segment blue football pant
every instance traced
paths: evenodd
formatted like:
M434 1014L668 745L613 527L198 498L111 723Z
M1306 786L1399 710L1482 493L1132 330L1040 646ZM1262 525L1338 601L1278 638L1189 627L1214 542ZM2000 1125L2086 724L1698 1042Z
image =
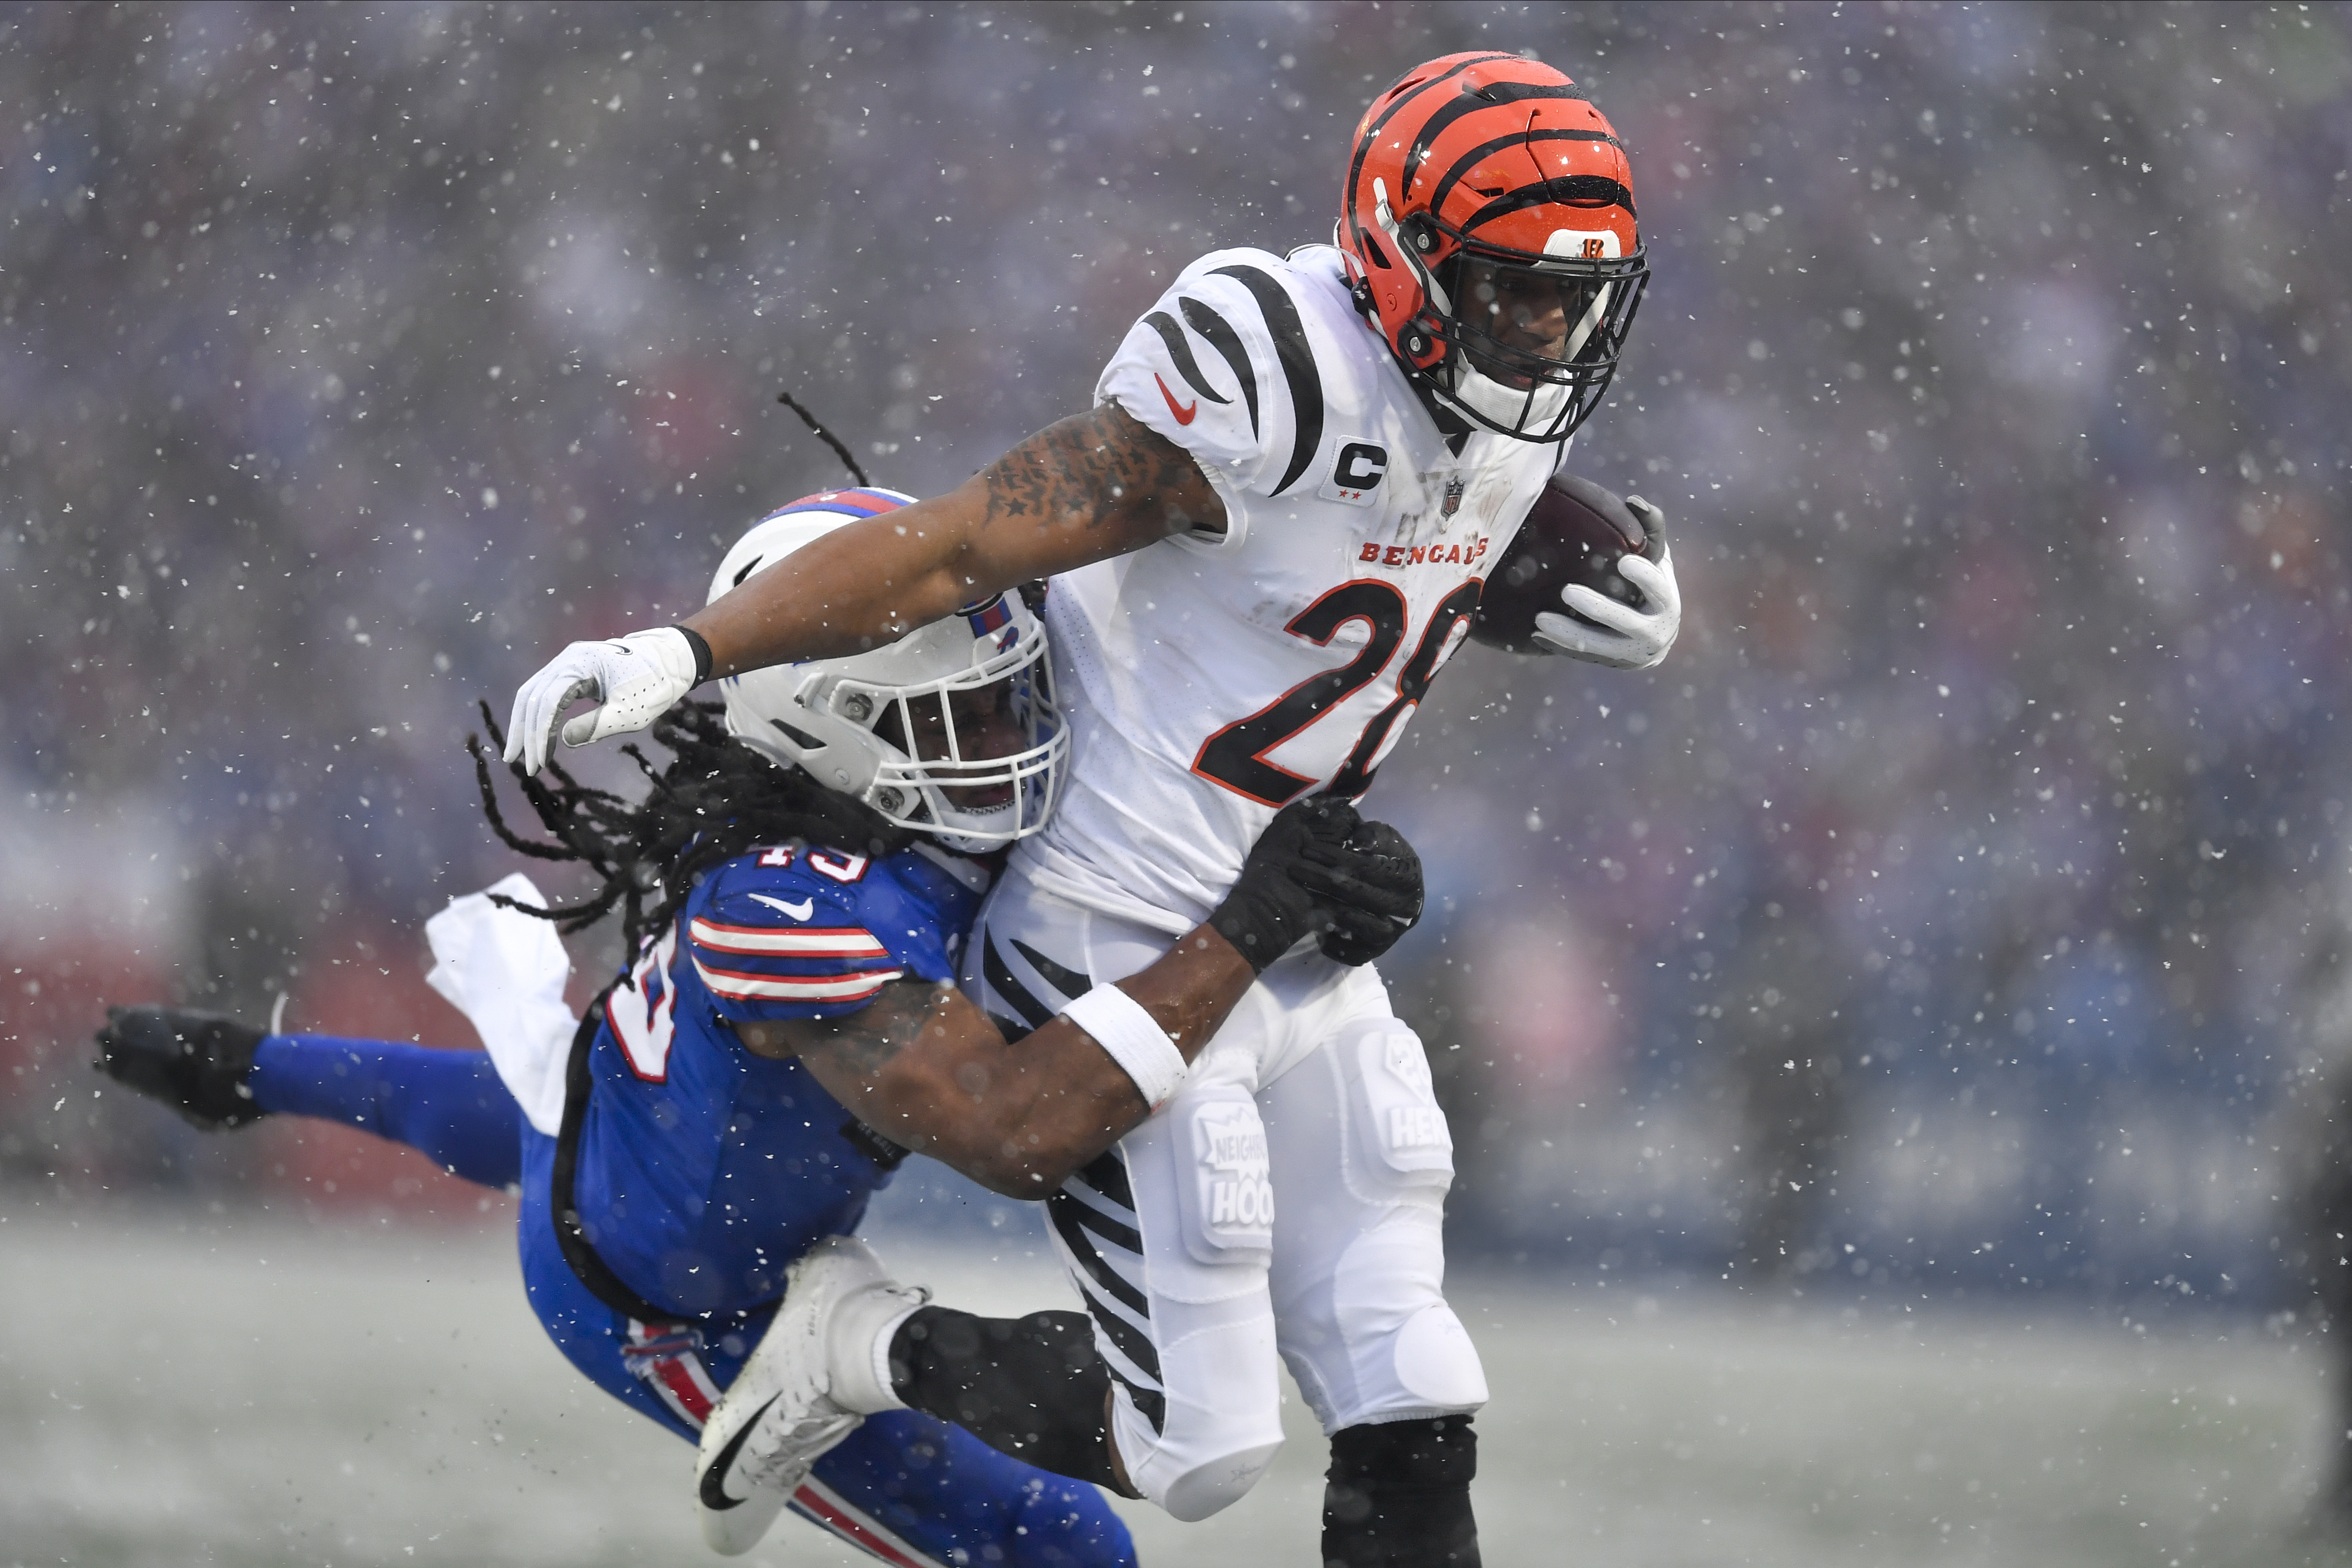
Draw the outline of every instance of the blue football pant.
M463 1179L493 1187L522 1186L519 1235L525 1290L541 1322L563 1355L601 1389L693 1443L704 1418L766 1326L767 1312L708 1319L698 1333L660 1337L599 1301L571 1270L556 1245L548 1193L555 1141L529 1127L485 1052L314 1035L270 1036L258 1049L250 1083L259 1108L350 1124L413 1147ZM1131 1568L1136 1559L1126 1528L1095 1488L1032 1468L986 1447L961 1428L908 1410L872 1416L819 1461L791 1506L805 1518L882 1560L907 1568Z

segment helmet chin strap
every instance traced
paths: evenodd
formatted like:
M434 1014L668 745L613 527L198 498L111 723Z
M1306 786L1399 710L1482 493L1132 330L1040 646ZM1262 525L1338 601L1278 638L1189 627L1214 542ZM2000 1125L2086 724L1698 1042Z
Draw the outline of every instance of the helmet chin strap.
M1437 391L1451 402L1504 428L1543 429L1557 419L1570 392L1568 387L1548 382L1528 390L1514 390L1479 372L1458 350L1454 356L1448 384L1438 384Z
M1593 299L1570 335L1560 358L1565 361L1573 361L1601 321L1616 287L1616 283L1607 283L1595 290Z

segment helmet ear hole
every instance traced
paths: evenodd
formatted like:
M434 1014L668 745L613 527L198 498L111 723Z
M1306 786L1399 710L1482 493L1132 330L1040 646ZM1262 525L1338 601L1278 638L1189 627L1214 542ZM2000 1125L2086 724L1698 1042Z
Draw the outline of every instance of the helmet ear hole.
M769 723L795 745L806 750L816 751L824 749L825 742L777 718L771 717Z

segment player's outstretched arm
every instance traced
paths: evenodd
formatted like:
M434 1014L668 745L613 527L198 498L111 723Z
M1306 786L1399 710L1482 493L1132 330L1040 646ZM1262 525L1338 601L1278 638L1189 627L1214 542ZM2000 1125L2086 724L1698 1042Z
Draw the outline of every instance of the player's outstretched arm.
M799 1056L827 1090L878 1133L940 1160L992 1189L1025 1199L1045 1197L1148 1115L1166 1097L1260 972L1304 936L1314 934L1329 957L1354 965L1377 957L1418 919L1422 903L1421 863L1402 837L1386 824L1363 822L1345 801L1317 796L1285 808L1258 841L1225 904L1150 967L1113 986L1101 985L1021 1040L1011 1042L972 1001L948 985L896 981L865 1009L840 1019L738 1023L739 1036L758 1055Z
M1191 455L1108 402L1034 434L950 493L835 529L673 627L570 646L518 691L505 755L535 771L544 763L565 707L584 695L603 706L562 727L565 742L577 746L646 726L700 681L775 664L846 654L877 645L1015 585L1135 550L1187 529L1223 528L1223 507ZM698 669L697 638L708 653L708 665Z
M1223 508L1191 455L1125 413L1116 403L1105 403L1034 434L949 494L837 529L684 622L709 644L714 677L782 662L849 653L897 637L973 601L1027 581L1126 553L1195 527L1223 528Z
M868 1125L903 1145L938 1159L994 1191L1031 1200L1048 1195L1150 1112L1135 1080L1093 1038L1065 1014L1010 1044L979 1008L951 985L901 980L887 986L870 1006L844 1019L737 1025L746 1046L761 1056L798 1056L827 1090ZM1255 978L1255 972L1228 942L1202 926L1144 972L1118 985L1165 1032L1189 1064Z

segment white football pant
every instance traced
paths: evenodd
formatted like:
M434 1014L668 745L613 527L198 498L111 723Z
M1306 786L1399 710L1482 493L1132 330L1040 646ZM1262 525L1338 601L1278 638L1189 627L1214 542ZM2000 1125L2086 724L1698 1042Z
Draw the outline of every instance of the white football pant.
M1206 1518L1245 1494L1282 1443L1276 1354L1286 1362L1328 1435L1348 1427L1473 1412L1488 1397L1477 1354L1443 1295L1442 1205L1453 1176L1451 1140L1418 1037L1394 1016L1374 969L1343 967L1307 949L1271 966L1202 1053L1186 1082L1161 1109L1048 1200L1056 1246L1091 1312L1097 1345L1114 1376L1113 1436L1129 1475L1143 1494L1181 1521ZM1039 1026L1082 990L1139 972L1173 944L1167 934L1078 906L1034 886L1016 863L994 890L963 951L964 988L1014 1036Z

